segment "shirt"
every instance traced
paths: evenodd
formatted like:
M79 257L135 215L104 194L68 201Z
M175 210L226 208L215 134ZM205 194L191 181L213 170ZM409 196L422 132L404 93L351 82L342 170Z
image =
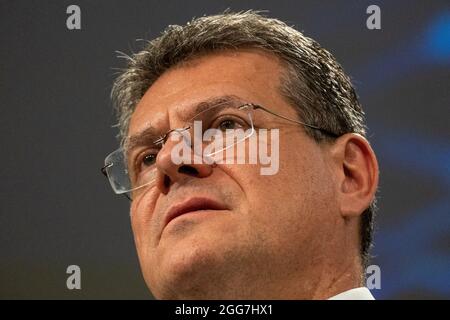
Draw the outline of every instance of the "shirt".
M348 290L332 297L327 300L375 300L368 288L364 287L358 287L360 288L356 288Z

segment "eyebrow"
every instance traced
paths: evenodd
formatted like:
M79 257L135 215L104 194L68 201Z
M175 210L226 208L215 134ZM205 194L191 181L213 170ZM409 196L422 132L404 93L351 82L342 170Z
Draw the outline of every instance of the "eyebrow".
M224 95L210 98L197 103L192 107L186 107L190 111L186 112L177 108L177 113L180 114L180 118L182 122L186 122L193 118L193 116L206 110L210 108L221 104L230 103L244 103L242 98L236 95ZM134 135L129 136L125 139L124 148L126 151L126 153L130 153L134 149L138 147L143 145L147 145L150 141L154 141L162 137L165 133L160 134L162 132L151 125Z

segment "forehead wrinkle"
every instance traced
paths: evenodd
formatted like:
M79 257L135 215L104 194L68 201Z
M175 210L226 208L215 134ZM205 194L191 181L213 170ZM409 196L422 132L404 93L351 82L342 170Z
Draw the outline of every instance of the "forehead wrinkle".
M159 129L158 131L155 127L151 126L148 126L143 130L139 133L132 136L127 137L123 147L128 152L137 147L143 145L148 144L149 141L154 141L159 138L160 133Z
M161 130L157 128L164 126L163 124L168 122L168 110L163 111L155 112L155 116L162 115L156 119L149 119L141 130L134 134L127 136L123 143L122 147L129 150L148 142L150 138L155 137L156 139L159 137Z

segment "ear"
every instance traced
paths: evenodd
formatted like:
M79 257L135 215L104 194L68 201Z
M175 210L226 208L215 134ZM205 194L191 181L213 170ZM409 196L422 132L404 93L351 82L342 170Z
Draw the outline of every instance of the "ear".
M333 162L333 169L335 173L340 210L343 217L347 218L359 216L367 209L374 198L378 185L378 178L379 172L377 160L375 154L368 141L359 134L350 133L339 137L330 149Z

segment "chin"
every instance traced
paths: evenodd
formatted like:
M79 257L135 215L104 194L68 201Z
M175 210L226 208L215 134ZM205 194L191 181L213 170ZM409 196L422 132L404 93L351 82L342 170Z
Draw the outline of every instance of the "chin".
M211 294L217 274L224 264L224 258L219 255L223 250L218 247L216 242L211 239L199 239L199 237L189 237L176 243L172 243L169 247L165 246L165 251L159 260L154 262L158 265L148 271L153 273L148 277L152 280L146 282L156 299L198 299L207 298Z

